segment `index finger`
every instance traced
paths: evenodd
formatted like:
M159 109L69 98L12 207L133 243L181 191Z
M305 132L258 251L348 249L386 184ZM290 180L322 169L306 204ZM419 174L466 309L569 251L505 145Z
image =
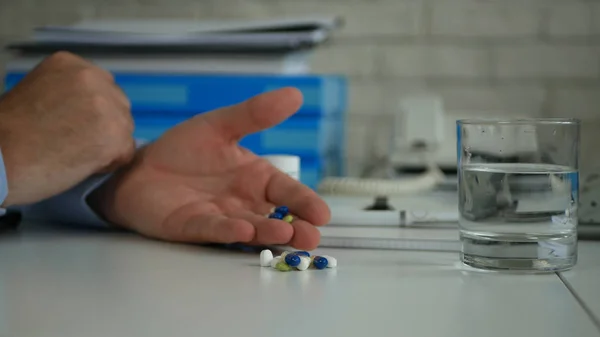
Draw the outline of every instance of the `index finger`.
M207 120L221 135L229 140L233 140L237 141L247 135L261 131L274 126L282 122L298 111L302 104L303 99L302 94L298 89L292 88L282 88L255 96L247 100L237 104L212 111L202 115L200 119L204 124Z
M283 205L288 206L290 212L298 216L308 222L316 226L321 226L327 224L330 219L330 211L328 205L322 200L318 194L307 186L289 176L289 175L276 169L276 171L268 182L266 194L268 201L276 205Z

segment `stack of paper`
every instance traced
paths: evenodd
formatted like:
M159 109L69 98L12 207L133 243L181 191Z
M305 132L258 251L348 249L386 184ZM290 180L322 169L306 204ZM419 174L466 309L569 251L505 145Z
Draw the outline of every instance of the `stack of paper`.
M21 71L30 69L51 53L63 50L74 52L87 58L104 68L112 71L143 72L155 70L177 73L305 74L310 72L310 53L317 47L329 39L334 30L343 25L339 17L307 17L303 18L284 18L248 21L230 20L211 21L171 20L104 20L84 21L68 26L45 26L36 28L30 39L13 43L8 48L21 54L7 65L8 70Z
M312 48L322 43L328 39L332 31L342 24L339 18L317 18L283 19L276 19L253 21L217 21L157 20L85 21L69 26L46 26L36 28L31 40L19 42L8 47L24 51L46 51L53 49L75 48L80 51L87 50L113 52L137 50L152 51L168 51L175 47L180 51L228 52L233 51L276 52Z

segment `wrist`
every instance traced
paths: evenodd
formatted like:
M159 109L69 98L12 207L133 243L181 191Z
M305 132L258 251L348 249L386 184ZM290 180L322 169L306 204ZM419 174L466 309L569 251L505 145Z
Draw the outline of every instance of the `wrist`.
M110 179L109 179L90 193L85 199L85 201L92 211L101 218L105 221L110 222L110 218L108 210L109 208L108 197L110 194L108 190L110 182Z
M117 216L117 212L115 212L115 194L118 176L115 174L105 181L86 196L85 201L89 208L101 219L105 222L115 226L122 227L122 223Z
M128 165L122 167L117 171L111 174L109 178L87 195L85 200L90 209L105 221L115 226L127 228L127 221L122 214L124 213L118 211L117 195L123 181L126 177L134 162L133 162ZM145 146L138 147L138 153L145 151Z

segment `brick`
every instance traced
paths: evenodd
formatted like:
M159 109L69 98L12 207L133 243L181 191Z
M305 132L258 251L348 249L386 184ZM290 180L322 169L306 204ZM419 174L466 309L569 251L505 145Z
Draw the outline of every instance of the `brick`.
M368 154L368 142L366 141L369 133L372 128L373 119L363 115L347 115L346 123L346 149L345 158L362 159Z
M381 89L384 94L384 112L392 115L398 112L400 100L405 97L409 97L413 95L420 95L424 93L431 93L426 84L425 81L413 79L407 80L398 80L395 79L386 81L381 84Z
M574 36L586 36L592 34L592 5L588 3L575 2L568 4L557 4L551 5L548 9L547 34L551 36L561 37Z
M13 1L14 2L7 3L0 1L0 36L21 37L28 35L33 27L33 23L30 16L34 9L26 3Z
M600 123L600 119L588 119L581 123L580 130L580 151L579 160L580 176L585 177L591 174L597 174L600 166L600 156L598 156L598 145L600 142Z
M101 0L105 3L111 3L120 4L126 3L130 5L153 6L159 7L188 6L191 4L195 4L199 6L197 7L208 9L211 7L210 1L204 0L199 1L197 0L171 0L167 1L161 0L108 0ZM100 1L98 0L90 0L93 1ZM76 0L69 0L72 1L78 1ZM222 1L225 2L231 2L229 1Z
M312 57L312 70L316 73L329 73L340 74L352 76L368 76L374 74L376 69L375 60L375 53L373 47L369 45L340 45L330 44L332 45L323 46L317 49Z
M597 78L599 74L599 57L598 48L585 46L523 46L497 47L495 54L496 65L495 66L495 74L500 78Z
M385 98L385 86L378 81L374 80L368 80L364 81L351 79L349 83L349 109L348 113L354 114L373 115L381 114L385 108L384 102Z
M257 19L273 17L277 15L277 6L273 2L267 1L228 0L210 1L211 15L215 19Z
M50 3L45 0L25 0L20 2L27 3L30 7L39 9L43 8L54 7L80 7L97 5L99 2L98 0L54 0ZM137 0L122 0L121 2L122 4L131 3L135 3ZM118 0L104 0L100 2L112 1L120 1Z
M423 20L423 6L420 1L386 0L372 3L368 1L356 2L351 1L331 2L291 1L279 1L276 6L279 15L290 16L298 16L310 14L329 15L335 15L343 17L345 24L339 32L339 36L350 36L354 37L361 36L411 36L420 34Z
M33 26L54 25L66 25L75 23L80 20L95 18L96 10L95 5L82 3L71 6L62 4L58 5L48 3L46 4L40 4L30 15L30 19L32 22Z
M479 117L494 116L499 114L509 116L527 116L531 117L540 116L545 98L545 91L543 87L532 85L503 85L467 86L454 85L450 86L434 87L430 90L443 98L445 110L450 111L454 114L466 113L468 116L475 115Z
M579 118L583 120L589 120L600 119L600 86L595 86L592 87L559 88L555 90L555 94L553 98L553 103L548 114L552 117L570 117Z
M46 25L59 25L70 24L82 19L90 18L95 15L95 8L93 4L83 2L71 4L68 1L56 3L17 3L5 5L6 7L0 10L0 36L6 36L22 38L31 35L35 27Z
M442 77L463 78L477 78L488 77L490 73L490 60L488 50L482 47L467 47L444 45L414 45L412 46L399 46L382 48L382 71L384 76L391 75L409 77L419 77L438 78Z
M20 20L26 22L30 27L50 24L57 25L70 24L76 21L93 17L96 9L101 3L93 0L55 0L51 2L40 0L27 0L21 3L24 8L25 12L16 17ZM134 0L126 0L121 4L125 4L129 1L136 1Z
M391 134L392 116L388 114L374 116L360 115L351 115L347 115L346 152L346 158L366 159L387 153Z
M153 19L157 18L164 19L190 19L202 17L202 4L195 3L191 3L184 5L171 6L163 5L155 5L127 4L123 5L107 3L102 3L97 9L96 17L100 19L111 19L148 18ZM209 6L205 7L209 10Z
M477 37L499 37L532 36L537 33L541 18L541 13L538 7L526 1L506 3L502 2L495 2L489 3L478 1L456 0L454 1L435 1L432 6L432 19L431 34L442 36Z
M592 17L591 21L592 23L591 31L591 34L596 35L600 35L600 4L596 3L592 5L591 13Z

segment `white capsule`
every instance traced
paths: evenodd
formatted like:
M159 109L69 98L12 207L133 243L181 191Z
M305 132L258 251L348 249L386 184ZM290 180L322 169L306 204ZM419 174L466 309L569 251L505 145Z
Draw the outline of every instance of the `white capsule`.
M295 268L302 271L307 270L311 263L311 259L308 257L304 256L300 256L300 260L301 258L300 264Z
M275 257L271 260L270 265L272 268L276 268L277 263L279 263L281 259L281 258L282 257L278 256L276 257Z
M261 251L260 256L260 264L262 267L266 267L270 266L271 262L273 259L273 255L271 251L267 249L268 250L265 250Z
M320 255L325 258L326 258L328 262L327 264L327 268L336 268L337 266L337 261L334 257L325 255Z

